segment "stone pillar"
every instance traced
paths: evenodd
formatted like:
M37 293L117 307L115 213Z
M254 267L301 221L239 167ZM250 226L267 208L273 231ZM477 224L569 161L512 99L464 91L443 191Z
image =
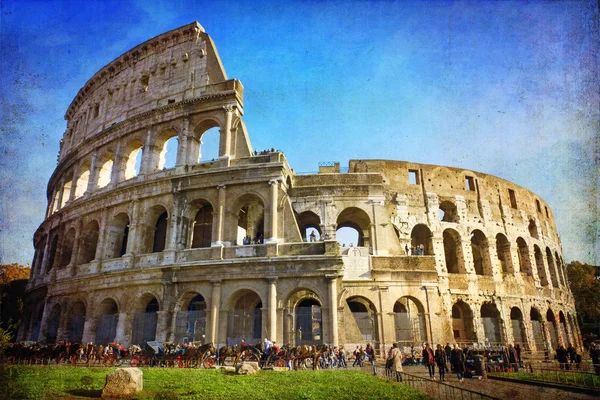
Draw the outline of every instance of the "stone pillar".
M121 171L122 151L122 145L121 141L119 141L115 150L112 169L111 173L110 184L114 186L116 184L121 180Z
M142 158L139 175L144 175L153 172L152 164L153 154L153 146L151 145L153 128L150 125L147 130L146 139L143 147L143 151Z
M215 241L212 242L211 246L222 246L223 244L224 215L224 211L226 199L226 185L217 185L218 195L218 201L216 213L216 221L214 221L214 227L213 229Z
M269 223L270 231L270 237L266 239L265 243L278 243L278 237L278 202L279 180L271 180L267 183L269 183L270 187L270 219Z
M64 180L61 180L59 184L59 194L56 208L58 210L62 208L62 201L64 194Z
M328 284L328 294L329 312L330 334L330 341L333 346L339 346L338 331L337 298L337 282L338 274L329 274L324 276L326 277Z
M53 260L48 260L49 254L49 247L51 246L52 238L50 232L46 235L46 241L45 246L43 252L43 257L37 274L43 276L46 270L49 263L53 262Z
M95 328L97 321L94 317L86 317L84 323L84 325L82 337L82 341L83 343L87 343L95 341Z
M131 337L127 338L126 331L126 324L128 317L128 313L124 312L118 313L118 317L114 341L123 344L127 342L127 339L131 340Z
M97 188L97 170L96 172L97 166L97 159L98 157L97 152L93 152L91 159L91 163L90 165L89 174L88 185L84 195L88 195L92 192Z
M70 263L69 263L73 269L73 275L75 275L76 271L75 267L77 266L79 247L80 242L81 234L83 228L81 219L80 218L77 224L77 227L74 240L72 252Z
M101 222L99 229L98 239L94 261L98 261L102 260L104 253L104 247L106 234L105 234L107 222L107 216L109 210L105 209L102 213L102 217Z
M212 287L210 325L209 333L210 341L216 346L218 342L218 334L219 320L220 308L221 286L221 279L213 279L209 281L212 283Z
M179 143L178 144L178 148L176 160L176 166L185 165L189 163L188 158L188 146L189 124L189 120L188 115L185 115L182 122L180 131L178 139Z
M556 332L558 345L562 345L566 347L567 347L564 336L561 322L560 321L560 317L558 313L554 315L554 327Z
M369 224L369 233L370 237L369 239L370 243L369 243L372 250L372 255L377 255L377 250L375 240L375 233L376 227L374 223L370 223L372 224ZM358 242L354 245L358 246Z
M552 347L550 335L549 330L548 322L542 320L541 325L545 343L545 348L550 352L552 352L553 348ZM543 349L537 349L539 351Z
M277 277L270 276L266 277L268 284L268 328L267 337L272 341L276 340L277 336L277 292L276 285Z
M46 341L46 337L48 321L49 316L50 312L48 305L48 301L46 300L45 299L44 309L41 320L39 334L37 340L39 343L43 343Z
M225 116L225 122L224 135L221 136L224 141L224 145L220 146L223 150L223 153L219 155L219 159L229 159L231 156L231 132L232 118L234 110L234 106L224 106Z
M179 233L179 224L181 212L181 205L180 196L178 192L173 195L173 202L171 212L169 213L169 217L168 221L169 225L167 234L165 250L177 250L177 240Z
M171 318L171 312L167 311L158 311L157 314L156 340L160 342L166 342L168 336L169 326L169 321Z
M76 185L76 181L78 177L80 168L80 164L76 164L73 171L73 174L71 182L71 187L68 199L68 201L71 201L75 199Z

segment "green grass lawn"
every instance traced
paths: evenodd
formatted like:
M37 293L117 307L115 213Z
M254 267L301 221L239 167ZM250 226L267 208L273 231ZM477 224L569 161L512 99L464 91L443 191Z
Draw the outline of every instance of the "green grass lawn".
M514 373L502 373L490 374L500 377L504 377L514 379L534 381L539 381L590 388L600 388L600 378L592 374L582 373L554 373L550 372L538 373L520 372Z
M355 370L296 371L292 372L263 371L253 376L236 375L218 370L186 369L172 368L167 369L151 368L143 368L144 380L144 391L133 398L140 399L157 399L164 400L187 399L391 399L427 399L427 396L404 385L386 381ZM4 367L0 366L0 399L41 399L46 400L99 398L104 385L106 375L114 369L108 368L94 368L42 366L35 367L23 366Z

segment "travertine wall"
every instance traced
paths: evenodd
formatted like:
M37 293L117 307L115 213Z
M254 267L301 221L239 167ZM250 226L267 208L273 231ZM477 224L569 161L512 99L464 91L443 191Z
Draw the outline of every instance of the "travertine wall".
M269 337L281 343L323 343L353 345L372 341L381 349L398 340L405 345L423 342L518 342L534 351L569 341L580 344L573 300L566 283L560 243L551 209L535 194L508 181L485 174L448 167L382 160L351 160L348 173L339 173L339 166L323 167L320 174L296 175L278 150L254 154L243 121L243 87L239 81L227 79L214 46L199 24L194 23L166 33L135 47L99 71L81 90L67 112L68 127L64 137L58 165L48 184L48 216L34 235L35 254L19 339L89 341L190 340L223 344ZM201 156L204 132L219 127L219 159L205 161ZM338 246L335 233L342 227L355 229L359 239L352 248ZM176 136L178 141L176 166L163 169L165 143ZM313 243L307 232L319 232ZM139 170L133 167L141 151Z

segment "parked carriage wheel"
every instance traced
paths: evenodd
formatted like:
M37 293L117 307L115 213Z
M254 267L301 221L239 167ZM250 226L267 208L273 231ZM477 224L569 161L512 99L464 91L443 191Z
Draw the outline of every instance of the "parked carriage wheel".
M185 368L186 366L185 360L181 359L177 359L176 362L177 362L177 366L180 368Z
M136 356L137 357L133 357L129 362L130 366L133 367L138 367L136 366L140 365L140 359Z
M209 368L213 367L214 363L215 363L215 359L211 357L208 357L204 359L202 364L205 369L209 369Z
M276 359L274 365L277 367L285 367L286 365L286 361L284 359L278 358L280 359Z
M115 361L115 366L120 366L124 363L125 359L123 358L117 358Z

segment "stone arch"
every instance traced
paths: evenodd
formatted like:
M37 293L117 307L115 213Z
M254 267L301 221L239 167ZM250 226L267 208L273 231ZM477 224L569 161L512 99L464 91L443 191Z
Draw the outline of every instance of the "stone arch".
M495 303L486 302L482 305L481 310L481 318L484 330L485 338L491 343L495 345L502 343L502 320L498 309Z
M558 328L556 322L555 315L551 308L548 308L546 315L546 319L548 327L548 331L550 338L550 342L553 350L558 349L559 339L559 335Z
M431 231L427 225L423 224L418 224L413 227L411 234L411 246L413 250L412 254L419 255L424 255L429 256L434 255L433 246L433 235Z
M57 340L58 336L59 323L60 323L62 311L62 307L58 304L54 304L49 315L47 320L46 337L46 344L55 344Z
M518 237L516 242L517 244L517 253L519 261L519 266L520 272L532 277L533 275L531 266L530 259L529 247L525 241L522 237Z
M312 241L320 239L322 232L320 217L312 211L308 210L296 215L296 219L301 235L302 239L306 241Z
M105 248L106 248L105 258L109 259L121 257L126 254L129 237L129 230L130 220L127 213L122 212L114 216L112 220L107 227Z
M554 261L552 252L549 247L546 247L546 257L550 274L552 285L557 288L559 287L559 282L557 274L557 270Z
M451 313L453 334L456 343L471 343L477 340L476 332L473 320L473 314L469 305L462 300L458 300L452 307Z
M534 342L535 346L538 351L544 350L546 346L545 343L545 336L542 325L542 317L538 309L533 306L530 311L530 317Z
M439 218L440 216L440 221L444 222L459 223L459 217L457 209L455 203L449 200L443 200L439 205L438 212Z
M427 337L425 311L423 306L419 300L411 296L404 296L396 301L393 308L395 324L395 341L405 346L415 346L428 340Z
M172 168L176 165L179 140L179 134L175 128L170 127L160 131L156 136L152 149L151 159L153 160L149 171L158 171L167 168ZM169 153L174 152L174 155Z
M224 148L222 152L221 133L223 129L221 126L221 122L214 118L209 117L201 121L194 126L192 135L188 145L190 149L191 159L189 160L192 165L201 162L210 161L213 159L218 159L224 152ZM216 155L214 151L216 147Z
M229 240L234 241L239 245L252 243L259 244L263 243L264 237L264 199L256 193L252 192L240 196L232 204L231 209L231 215L228 226L235 226L235 229L230 228L230 235Z
M74 198L77 199L83 196L87 189L89 184L90 174L90 161L86 160L80 165L79 170L79 175L76 177L75 186L76 184Z
M29 329L29 333L28 338L32 341L38 341L40 334L41 326L44 310L44 303L43 299L40 300L43 300L36 304L33 312L31 316L31 321Z
M143 346L147 341L155 341L158 316L158 311L160 311L160 305L156 296L152 293L146 292L140 296L140 298L134 306L133 312L135 311L132 330L131 343Z
M137 138L130 141L125 147L123 152L122 163L119 167L123 170L124 178L126 180L133 178L137 176L141 173L141 161L143 158L143 151L144 143L139 139Z
M46 267L46 274L48 274L53 268L57 260L56 261L57 252L58 248L59 238L58 232L54 231L50 234L51 239L48 256L48 261Z
M323 343L323 339L322 302L317 293L310 289L304 288L296 288L287 298L285 305L287 312L287 317L284 321L284 342L298 345Z
M189 206L192 212L195 211L195 212L190 222L189 230L190 234L188 241L190 248L201 248L210 247L212 242L213 221L214 209L209 201L202 199L196 199Z
M33 262L31 275L34 276L42 273L41 269L43 265L44 259L44 254L46 246L46 243L48 239L48 235L44 234L41 238L37 244L36 247L35 257Z
M78 264L86 264L94 260L95 258L98 241L100 232L99 231L99 223L95 220L90 220L83 230L81 234L79 248L78 260Z
M227 327L227 344L230 345L240 344L242 340L251 344L259 342L261 340L263 328L262 315L263 302L259 294L253 290L247 289L240 289L231 295L228 302L229 307Z
M83 338L83 334L85 321L86 317L86 307L84 302L80 300L73 303L71 307L70 316L67 324L67 328L68 332L67 337L69 342L74 343L81 342Z
M165 207L159 203L149 208L149 209L145 214L145 219L141 230L140 241L141 244L140 253L147 253L162 252L166 245L168 226L168 213Z
M63 179L64 183L62 187L62 200L60 206L60 208L64 207L66 204L70 199L71 188L73 183L73 171L70 171Z
M205 297L197 291L188 291L179 300L180 305L177 312L175 330L175 342L180 343L193 343L195 342L206 343L206 317L207 303Z
M110 342L114 341L118 319L119 308L116 301L113 298L107 297L96 308L97 321L96 330L95 343L105 345Z
M510 315L512 331L515 345L518 344L520 347L525 348L527 347L527 339L525 325L523 315L521 311L518 307L512 307Z
M366 342L373 344L376 348L379 343L379 329L377 319L377 310L374 303L365 297L361 296L351 296L346 299L346 307L344 307L344 318L345 322L344 327L346 335L346 343L354 344L363 344Z
M565 268L564 263L558 253L558 251L555 251L554 256L555 254L555 260L558 272L558 276L563 286L567 286L567 281L565 275Z
M76 233L75 228L71 227L63 237L60 255L60 260L58 266L60 268L68 266L71 262L75 240Z
M510 243L504 234L498 233L496 236L496 248L498 260L501 267L501 272L506 274L513 272L513 269L511 253L511 248Z
M103 154L98 160L98 164L96 184L97 188L103 188L110 184L112 177L112 173L114 166L114 154L111 150L106 150Z
M538 230L536 222L534 219L530 219L529 222L528 229L530 236L536 239L539 239Z
M544 264L543 257L542 253L540 249L537 245L534 245L534 254L538 275L539 279L542 286L548 286L549 284L548 278Z
M362 209L355 207L347 207L338 214L337 221L336 232L342 228L350 228L354 230L358 233L358 239L355 245L359 247L371 247L370 233L371 221L367 213Z
M492 275L491 270L491 265L489 251L489 243L484 233L480 230L477 229L472 231L470 240L471 244L471 248L473 259L473 264L475 271L476 275Z
M463 254L460 234L456 230L448 228L443 231L443 239L445 258L446 266L448 273L464 273L465 271Z
M573 344L570 337L569 332L567 321L564 313L561 309L561 311L559 311L559 327L558 327L563 338L563 342L567 342L569 344L573 345Z

